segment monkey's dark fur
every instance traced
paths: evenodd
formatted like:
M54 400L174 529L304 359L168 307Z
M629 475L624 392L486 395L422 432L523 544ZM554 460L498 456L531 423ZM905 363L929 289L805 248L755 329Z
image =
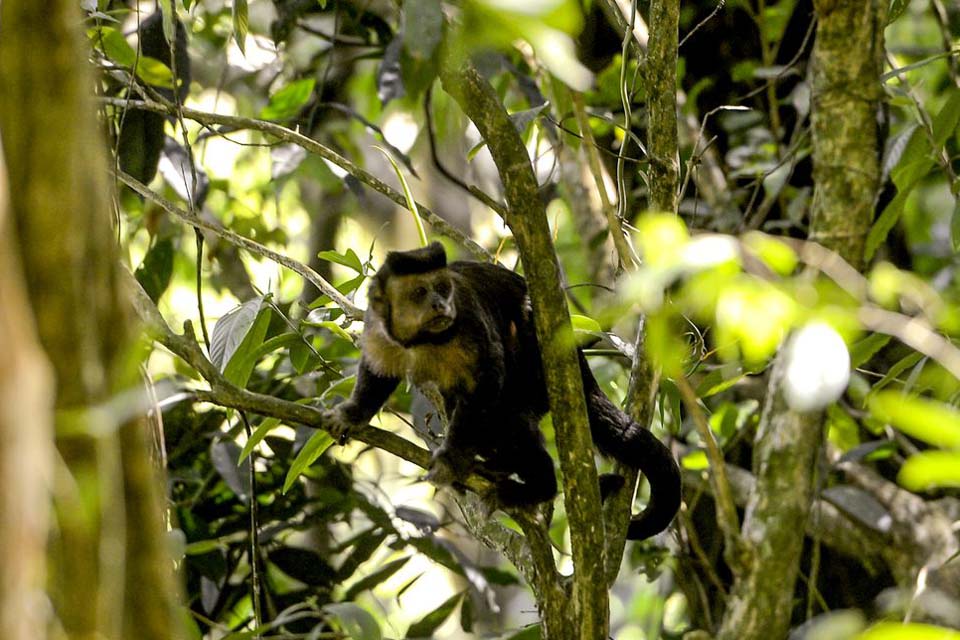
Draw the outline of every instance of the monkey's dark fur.
M351 398L327 413L333 435L344 441L352 428L367 423L379 410L404 376L421 388L432 387L442 395L450 426L442 446L434 453L429 476L436 482L455 484L474 471L494 481L497 503L509 507L526 507L553 499L557 491L553 461L544 446L538 424L549 408L538 339L524 279L503 267L475 262L448 262L441 244L434 243L425 248L404 252L391 252L372 281L356 385ZM668 448L614 405L600 389L581 351L579 357L593 441L601 452L642 471L651 484L650 501L645 511L631 521L628 531L629 539L645 539L667 528L680 505L680 472Z

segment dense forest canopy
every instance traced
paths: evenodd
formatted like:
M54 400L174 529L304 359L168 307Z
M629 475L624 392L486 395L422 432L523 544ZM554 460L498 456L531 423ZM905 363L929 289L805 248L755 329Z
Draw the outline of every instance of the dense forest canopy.
M957 274L960 222L960 6L945 0L536 0L52 0L46 4L4 0L0 6L0 302L0 342L12 365L0 373L1 564L0 635L6 638L194 638L213 639L548 638L959 638L960 621L960 290ZM496 263L525 277L551 413L539 425L557 471L560 496L532 509L496 508L482 468L451 489L424 478L453 418L431 387L402 382L376 417L341 444L330 435L329 411L352 396L372 282L388 254L440 240L449 259ZM667 530L644 541L626 541L628 522L657 492L636 470L594 454L577 348L583 352L604 394L668 447L683 472L682 506Z

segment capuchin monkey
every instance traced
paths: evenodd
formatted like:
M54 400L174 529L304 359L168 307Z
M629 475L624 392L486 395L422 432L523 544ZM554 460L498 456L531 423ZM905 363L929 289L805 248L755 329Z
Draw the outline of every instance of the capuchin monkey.
M524 279L506 268L491 264L459 261L448 265L443 247L435 242L426 247L410 251L389 253L383 266L372 279L356 384L351 398L325 413L331 434L343 443L353 429L369 423L404 377L419 387L440 392L449 426L444 442L434 453L428 477L437 484L458 485L474 472L494 482L494 502L500 507L530 507L553 499L558 491L553 461L545 448L539 425L549 406L539 343ZM648 508L631 520L626 537L637 541L657 534L670 524L681 503L680 471L669 450L649 432L613 404L601 391L582 352L578 351L593 440L600 452L644 473L651 485ZM618 489L618 475L601 479L604 492Z

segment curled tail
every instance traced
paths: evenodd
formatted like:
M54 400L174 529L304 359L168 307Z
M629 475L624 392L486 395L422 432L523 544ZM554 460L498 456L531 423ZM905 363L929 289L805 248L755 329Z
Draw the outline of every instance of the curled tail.
M651 537L667 528L679 509L681 500L681 477L679 468L669 449L648 430L632 420L609 400L599 387L584 357L581 352L580 361L587 401L590 424L594 443L601 453L642 472L650 484L650 498L647 506L642 513L631 519L626 536L631 540L639 540Z

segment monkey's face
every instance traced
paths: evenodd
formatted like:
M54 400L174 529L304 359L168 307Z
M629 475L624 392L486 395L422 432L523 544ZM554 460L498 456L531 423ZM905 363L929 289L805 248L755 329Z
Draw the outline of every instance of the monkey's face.
M456 318L456 310L454 300L454 283L448 269L440 269L428 273L407 275L394 275L389 278L385 288L391 333L398 342L407 343L440 335L452 326Z

